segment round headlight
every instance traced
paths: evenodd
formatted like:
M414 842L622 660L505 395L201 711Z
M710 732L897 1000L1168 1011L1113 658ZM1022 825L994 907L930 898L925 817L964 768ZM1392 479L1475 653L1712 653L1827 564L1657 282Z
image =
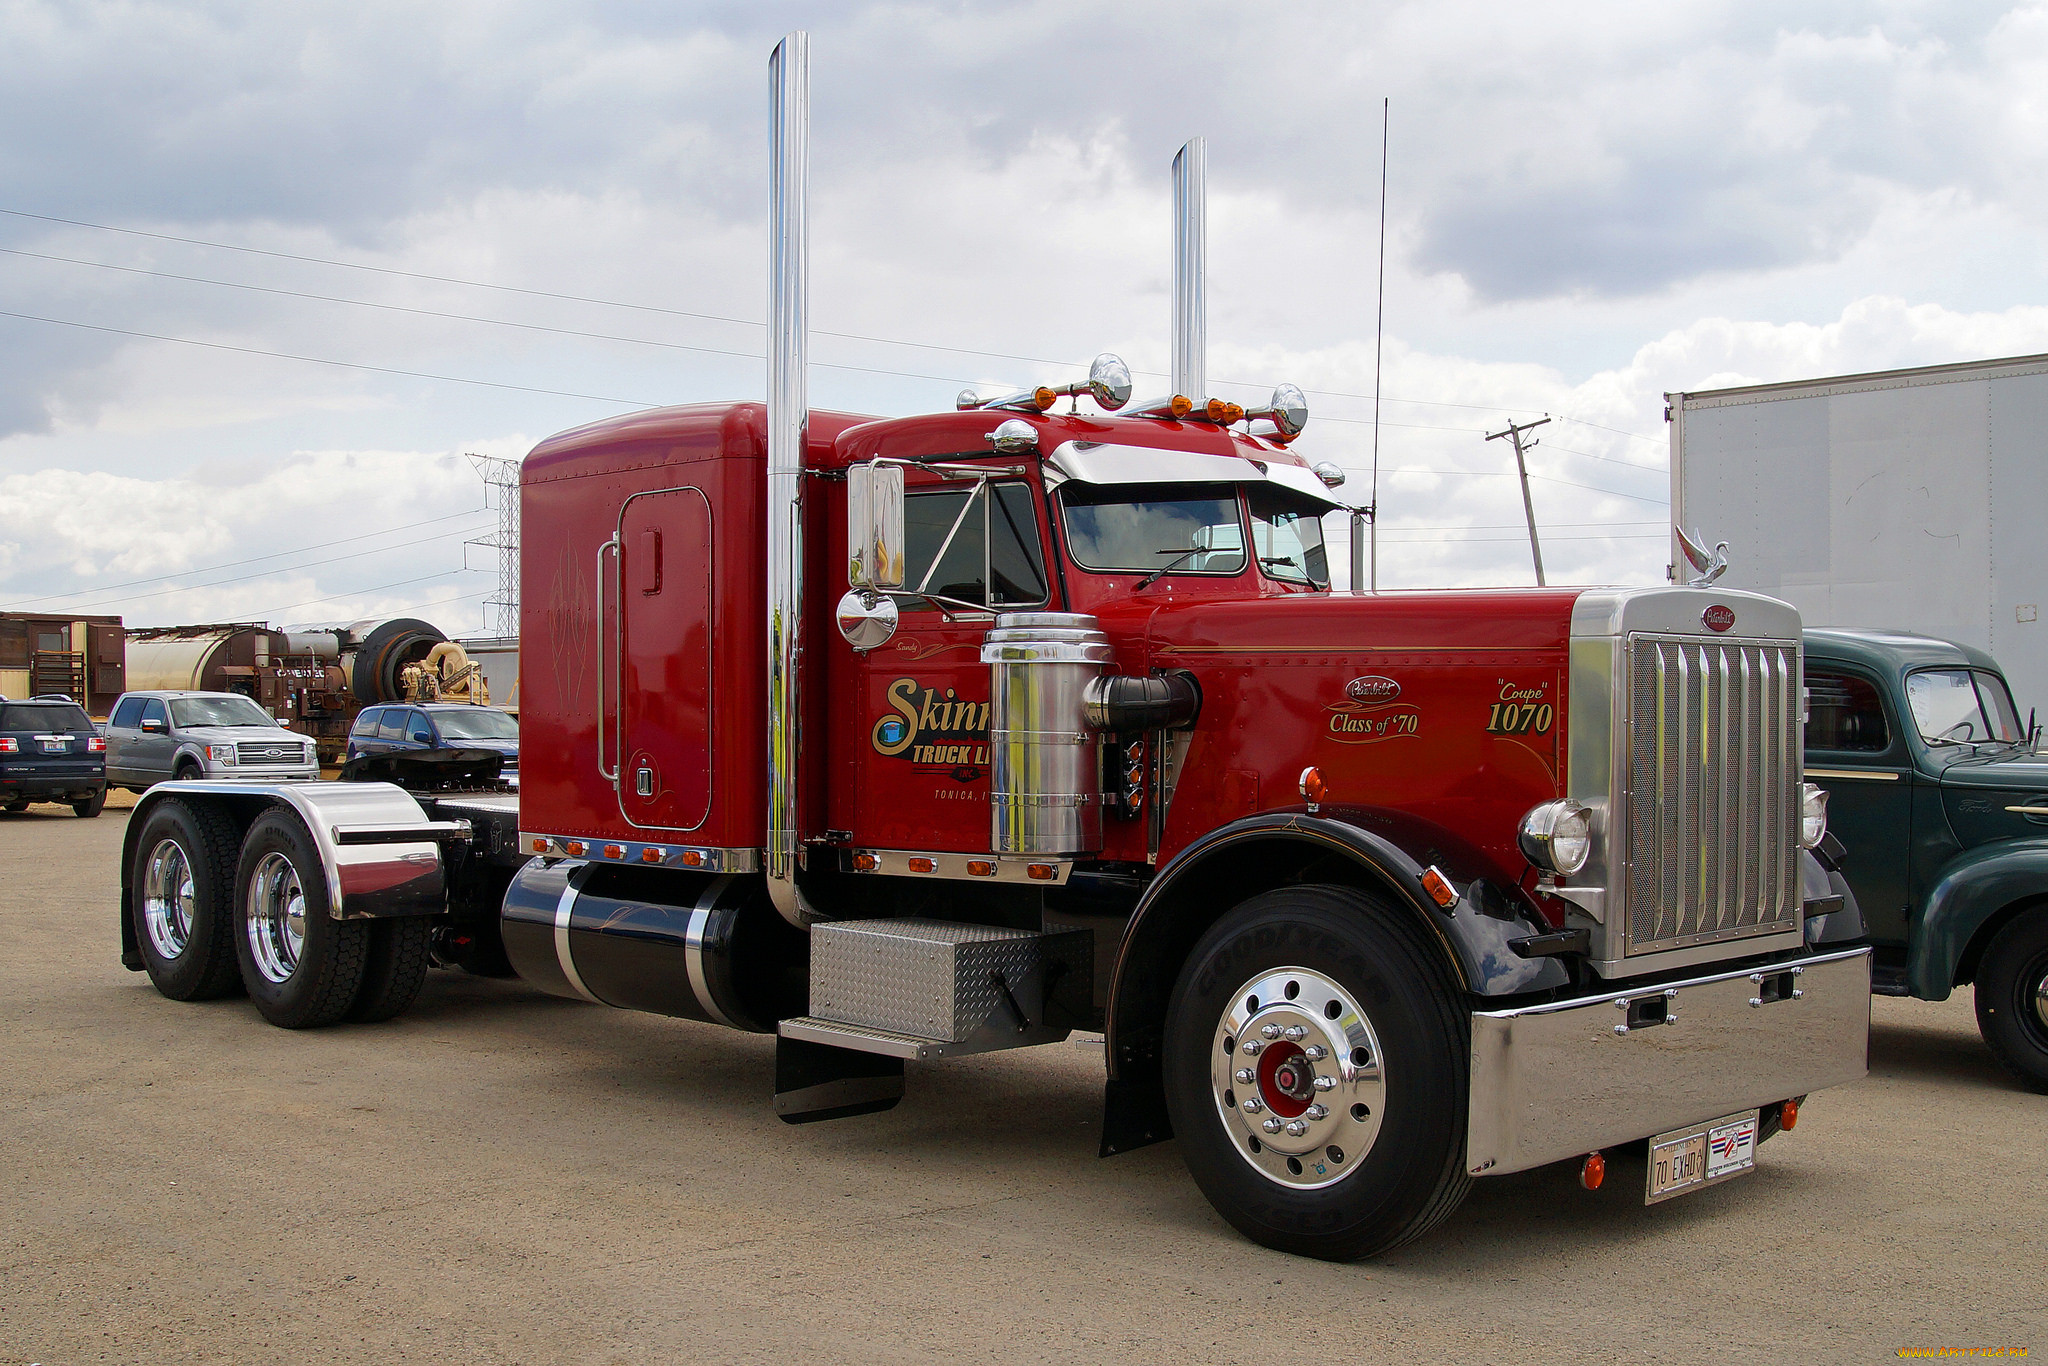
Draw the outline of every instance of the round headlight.
M1801 841L1803 848L1814 849L1822 842L1827 830L1827 806L1829 793L1815 784L1807 783L1802 785L1801 826Z
M1590 858L1592 838L1590 809L1577 802L1561 799L1540 804L1524 816L1518 832L1518 841L1525 855L1540 868L1557 874L1569 876L1581 870Z

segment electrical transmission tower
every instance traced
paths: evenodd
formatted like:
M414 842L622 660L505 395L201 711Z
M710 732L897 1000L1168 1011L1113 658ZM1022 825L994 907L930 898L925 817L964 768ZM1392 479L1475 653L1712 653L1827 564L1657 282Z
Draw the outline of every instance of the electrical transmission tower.
M1522 495L1528 526L1537 586L1545 586L1545 576L1529 487L1525 456L1526 451L1534 449L1540 442L1532 439L1525 441L1523 434L1550 421L1547 416L1533 422L1518 424L1511 423L1503 432L1485 434L1487 441L1509 437L1514 447Z
M471 453L465 454L487 486L487 501L495 505L498 517L495 535L466 542L498 551L498 586L496 595L485 603L495 613L489 629L498 637L516 637L519 633L519 564L520 528L519 479L521 462L517 459L490 457Z

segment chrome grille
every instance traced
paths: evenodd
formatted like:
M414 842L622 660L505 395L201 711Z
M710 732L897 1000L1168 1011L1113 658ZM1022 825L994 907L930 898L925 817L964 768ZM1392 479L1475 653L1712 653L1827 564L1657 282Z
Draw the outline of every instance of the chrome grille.
M303 742L296 740L277 740L249 741L237 741L237 761L239 765L264 765L303 764L306 760L306 748Z
M1800 912L1798 788L1801 779L1799 661L1796 643L1776 640L1709 640L1694 636L1630 636L1631 735L1627 790L1627 954L1634 954L1781 931L1795 926Z

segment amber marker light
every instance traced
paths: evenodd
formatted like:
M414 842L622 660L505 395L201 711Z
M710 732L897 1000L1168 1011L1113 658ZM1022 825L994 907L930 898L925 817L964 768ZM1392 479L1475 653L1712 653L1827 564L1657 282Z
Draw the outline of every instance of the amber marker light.
M908 870L913 873L931 873L936 871L936 861L928 857L913 857L907 860Z
M1603 1183L1606 1172L1606 1164L1603 1152L1596 1151L1585 1157L1580 1175L1580 1183L1588 1191L1598 1190Z
M653 847L647 847L642 850L640 857L644 863L660 863L665 856L665 850Z
M1447 909L1455 905L1459 898L1458 894L1441 872L1436 867L1432 866L1424 870L1420 880L1425 890L1440 907Z
M1176 394L1172 397L1169 408L1174 418L1183 418L1193 411L1194 404L1185 396Z
M623 859L625 855L625 846L618 844L606 844L603 850L603 857L610 859Z
M871 854L854 854L853 859L853 870L858 873L871 873L882 865L882 861Z
M532 839L531 844L532 851L537 854L545 854L549 845L548 839L542 837Z
M1782 1131L1789 1132L1795 1128L1798 1121L1799 1109L1799 1102L1795 1099L1788 1099L1782 1105L1780 1122Z
M1027 877L1032 880L1054 880L1056 876L1056 869L1054 865L1039 863L1027 865Z
M688 867L698 867L703 864L704 856L699 850L688 850L681 855L681 862Z
M971 876L982 877L993 876L996 871L996 866L993 862L984 860L970 860L966 866L968 872Z
M1042 411L1050 409L1054 404L1058 396L1054 389L1044 386L1039 386L1034 390L1032 398L1036 406Z
M1327 794L1327 787L1318 767L1311 766L1302 771L1299 781L1299 791L1311 808L1318 806L1324 799Z
M566 852L573 857L581 857L586 851L586 844L579 840L572 840L565 843L564 847Z

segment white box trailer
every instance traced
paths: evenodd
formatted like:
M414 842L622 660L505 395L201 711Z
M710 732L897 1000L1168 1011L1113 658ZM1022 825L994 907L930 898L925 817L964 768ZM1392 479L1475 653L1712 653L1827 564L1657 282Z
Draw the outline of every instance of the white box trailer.
M1785 599L1798 608L1806 625L1902 629L1949 638L1991 651L2003 665L2023 714L2036 705L2048 716L2048 562L2040 548L2048 517L2048 356L2036 356L1668 395L1673 524L1698 531L1707 545L1728 541L1730 565L1720 583ZM1681 583L1689 569L1674 537L1671 573Z

